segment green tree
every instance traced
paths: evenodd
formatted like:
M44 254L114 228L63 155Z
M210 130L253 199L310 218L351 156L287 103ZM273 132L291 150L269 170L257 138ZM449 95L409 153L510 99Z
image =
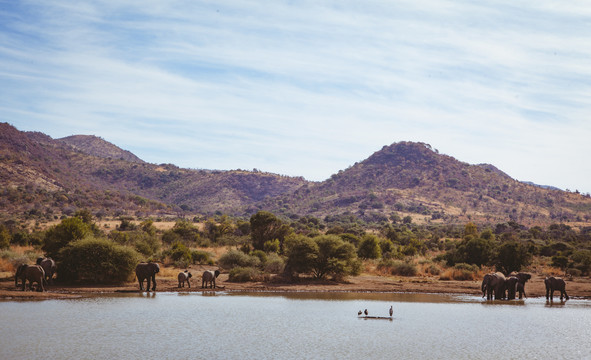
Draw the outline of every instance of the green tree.
M358 249L357 254L360 258L367 259L376 259L381 257L382 253L380 245L378 238L374 235L365 235L362 239Z
M498 271L508 274L514 271L518 271L522 268L530 264L531 260L531 257L526 246L515 241L508 241L499 246L496 257L495 266Z
M307 236L301 235L291 235L286 238L285 245L285 251L287 258L285 269L286 273L291 275L299 273L307 273L312 270L314 262L318 255L318 246L316 242Z
M460 258L457 262L461 263L474 264L480 267L480 266L488 264L491 260L493 252L493 244L492 242L482 238L475 238L470 235L462 241L457 249Z
M264 244L268 241L279 240L280 246L280 251L283 251L283 244L285 237L289 234L290 230L289 226L285 224L272 213L264 211L260 211L250 217L250 233L253 247L258 250L264 250Z
M314 277L321 279L328 275L338 278L348 275L358 274L360 270L360 264L357 258L355 248L351 243L345 242L338 236L334 235L322 235L313 239L316 243L318 247L318 252L316 257L313 262L313 266L312 270Z
M62 220L59 224L49 228L46 232L42 249L45 251L46 255L53 258L59 262L60 258L60 250L74 241L82 239L91 234L91 230L89 224L85 223L80 217L72 217Z

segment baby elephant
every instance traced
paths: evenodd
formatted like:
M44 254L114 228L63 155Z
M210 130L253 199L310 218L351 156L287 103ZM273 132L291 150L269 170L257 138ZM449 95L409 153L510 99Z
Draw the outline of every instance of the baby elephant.
M210 288L215 288L216 286L216 278L220 275L220 271L216 269L214 273L214 271L205 271L202 276L202 288L206 288L208 283L210 284Z
M184 282L186 281L189 288L190 288L190 282L189 280L192 276L192 274L186 270L184 272L180 272L178 275L178 286L179 288L184 287Z

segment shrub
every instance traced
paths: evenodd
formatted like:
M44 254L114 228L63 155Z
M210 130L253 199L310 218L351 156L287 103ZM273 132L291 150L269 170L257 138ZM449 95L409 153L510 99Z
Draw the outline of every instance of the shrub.
M229 282L244 282L253 281L257 280L260 276L260 271L252 267L236 267L229 271Z
M211 258L211 254L204 251L194 250L191 252L192 262L195 264L205 264L212 265L215 263L214 262Z
M279 274L283 272L285 267L285 263L282 257L278 255L275 253L271 253L270 255L269 253L267 260L265 264L264 271L267 273L275 274Z
M219 266L225 269L232 269L236 267L258 267L260 264L260 259L255 256L250 256L240 251L236 250L230 250L221 256L218 261Z
M435 264L431 264L425 269L425 273L432 275L440 275L441 271L440 267Z
M68 281L76 281L108 284L109 283L121 283L129 280L132 275L136 265L139 261L139 254L130 247L117 244L111 240L98 238L89 237L76 241L65 247L60 251L59 278Z
M409 262L399 261L394 261L393 267L391 269L391 274L393 275L408 276L414 276L418 273L417 268L415 264Z
M404 261L398 260L393 260L390 259L386 260L382 260L378 265L378 269L388 271L393 275L406 276L415 276L418 272L416 265L412 263Z
M565 272L570 275L574 277L580 277L582 273L582 271L576 268L570 268Z
M190 251L188 247L186 247L183 243L179 242L175 242L169 252L169 256L173 259L172 260L176 262L182 260L186 262L191 263L192 261L192 256Z
M470 265L465 263L460 263L451 268L447 269L440 277L440 280L458 280L462 281L469 280L475 280L477 276L479 270L478 266L474 265Z
M267 260L267 255L264 251L260 250L255 250L249 255L259 258L261 264L265 264Z

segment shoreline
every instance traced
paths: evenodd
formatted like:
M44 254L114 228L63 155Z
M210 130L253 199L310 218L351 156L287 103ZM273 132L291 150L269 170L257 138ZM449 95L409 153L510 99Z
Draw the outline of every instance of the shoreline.
M218 280L217 289L201 288L201 281L194 280L191 288L178 288L178 280L170 278L157 278L157 287L156 292L175 292L179 293L221 291L231 292L306 293L422 293L464 295L482 295L480 288L481 280L440 280L436 277L414 277L382 276L363 274L339 283L327 280L319 281L305 279L292 283L255 282L237 283L227 282L227 274L222 274ZM72 299L96 296L102 294L141 293L137 282L132 282L119 285L49 285L45 292L24 291L15 288L13 278L0 279L0 300L29 300ZM567 280L567 292L571 298L584 299L591 299L591 279L585 277ZM527 297L545 297L544 276L537 274L532 274L532 279L526 283L526 289ZM555 293L555 297L560 295Z

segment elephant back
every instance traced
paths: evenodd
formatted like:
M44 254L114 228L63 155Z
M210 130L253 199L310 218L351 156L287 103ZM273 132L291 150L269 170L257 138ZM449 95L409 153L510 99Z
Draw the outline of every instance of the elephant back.
M506 279L505 275L501 272L495 272L493 275L499 279L503 281L507 280Z
M177 277L179 281L186 281L188 279L192 277L192 275L188 272L180 272Z

